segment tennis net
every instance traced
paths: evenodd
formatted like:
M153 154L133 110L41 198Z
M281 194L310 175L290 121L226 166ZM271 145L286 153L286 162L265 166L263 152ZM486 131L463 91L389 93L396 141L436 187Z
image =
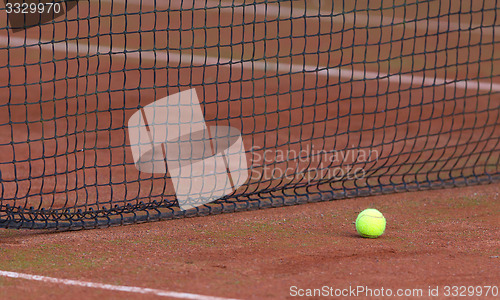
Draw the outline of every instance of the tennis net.
M498 2L485 0L405 1L341 0L319 1L158 1L152 0L120 1L5 1L0 9L0 228L89 228L256 209L385 193L489 183L500 180L500 23ZM208 180L185 186L195 175L185 177L185 164L160 170L142 164L136 128L145 125L143 136L152 132L154 120L171 105L173 99L189 93L191 102L173 106L182 113L163 121L181 131L188 125L210 135L203 144L190 133L181 142L191 143L190 149L213 150L202 159L224 159L214 138L229 136L228 146L241 143L238 165L226 157L223 169L232 186L201 204L181 209L180 189L193 200L197 184L209 189ZM157 148L161 161L176 149L168 143Z

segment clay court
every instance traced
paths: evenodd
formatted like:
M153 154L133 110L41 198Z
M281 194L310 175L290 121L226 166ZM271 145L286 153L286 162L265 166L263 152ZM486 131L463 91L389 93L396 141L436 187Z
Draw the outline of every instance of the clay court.
M11 33L6 19L0 20L0 169L2 175L0 213L1 227L34 229L1 229L0 234L0 271L45 276L60 279L34 278L16 279L14 273L4 273L0 279L0 298L31 299L75 298L142 299L168 297L205 299L209 296L241 299L292 298L290 287L315 290L327 286L342 290L357 287L416 290L416 297L429 297L429 288L439 287L439 297L445 297L445 286L467 287L464 295L480 297L476 287L500 286L500 225L497 217L500 212L500 65L498 4L493 1L434 1L419 3L408 1L377 1L264 2L166 1L81 2L63 16L38 27ZM144 174L134 166L126 122L141 107L188 89L196 90L207 126L231 126L240 130L249 164L250 179L226 198L185 212L176 207L174 187L165 174ZM369 206L381 210L388 221L385 235L377 239L364 239L357 236L353 223L358 213ZM338 171L363 170L361 178L338 177ZM112 226L158 220L162 221L116 227ZM325 153L343 157L334 160Z
M495 184L485 186L377 196L254 211L158 222L96 230L55 233L43 231L22 231L0 230L1 251L0 268L4 270L91 282L130 286L229 298L250 299L273 299L296 298L290 296L290 287L317 289L327 286L342 289L359 286L366 286L372 289L421 289L427 294L429 286L440 288L440 298L444 298L444 286L499 286L499 201L500 185ZM51 299L66 298L83 299L161 299L158 295L120 292L19 279L1 278L0 298L6 299ZM359 238L352 224L358 212L367 207L376 207L384 212L388 223L385 235L375 240Z

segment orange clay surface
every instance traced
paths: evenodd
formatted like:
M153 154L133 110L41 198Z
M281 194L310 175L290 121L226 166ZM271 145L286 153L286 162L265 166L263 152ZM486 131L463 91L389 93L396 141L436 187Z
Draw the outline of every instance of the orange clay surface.
M499 218L500 208L500 184L432 191L385 195L214 216L158 222L97 230L63 232L0 230L0 270L10 271L103 283L144 287L214 296L250 299L276 299L290 298L290 285L302 288L320 288L325 285L337 288L347 288L360 285L372 288L422 288L426 293L429 286L442 288L446 285L500 285ZM161 297L28 281L21 279L0 278L0 299L52 299L58 298L91 299L101 297L108 299L156 299ZM386 233L378 239L364 239L357 235L353 224L358 212L368 207L374 207L382 211L387 219Z

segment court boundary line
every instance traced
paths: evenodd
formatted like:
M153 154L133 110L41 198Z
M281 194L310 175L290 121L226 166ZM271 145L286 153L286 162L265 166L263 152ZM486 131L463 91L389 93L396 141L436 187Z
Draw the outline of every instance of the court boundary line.
M182 65L190 65L195 67L206 66L214 66L234 68L248 68L265 72L273 71L279 74L298 73L316 74L322 76L338 78L341 83L347 83L352 80L363 81L373 80L386 81L390 84L406 85L413 88L421 88L439 85L466 90L475 90L485 92L500 92L500 83L487 82L478 80L456 80L444 78L401 73L391 74L350 68L326 67L303 64L292 64L278 61L270 62L262 59L256 60L236 60L225 58L183 53L179 51L162 52L153 50L127 49L119 47L111 48L107 46L68 41L54 42L50 41L41 41L37 39L11 36L5 39L0 36L0 45L5 46L28 48L33 47L63 53L69 53L82 56L69 59L83 58L91 56L105 55L122 56L126 59L131 59L139 61L162 62L167 67L178 67Z
M400 17L385 17L379 14L371 14L367 11L351 11L346 14L338 11L328 11L315 7L307 9L303 8L282 6L271 3L257 3L244 5L243 3L234 4L234 2L207 0L204 6L199 8L213 9L218 8L222 10L227 10L231 13L242 12L269 17L273 17L298 18L302 16L309 17L315 17L329 19L334 23L337 18L343 22L349 22L353 28L362 29L359 26L374 28L379 26L398 25L402 25L417 30L417 26L421 25L441 33L443 33L451 30L458 31L468 30L472 32L477 31L482 35L487 35L496 36L500 34L500 30L495 31L494 24L486 28L481 26L483 24L468 23L464 25L454 22L447 22L444 20L439 20L437 15L433 20L425 19L412 19L406 20ZM127 4L134 4L141 7L158 8L171 8L171 6L153 5L149 2L142 2L129 0ZM193 9L196 5L192 2L184 1L177 9ZM112 0L100 0L104 2L112 3Z
M75 286L107 290L112 291L124 292L142 294L150 294L158 296L182 299L212 300L236 300L236 299L217 297L188 293L167 291L158 289L146 288L131 286L127 286L107 284L84 281L67 279L63 279L39 275L35 275L23 273L7 271L0 271L0 276L15 279L22 279L41 282L57 284L61 284L69 286Z
M468 26L462 26L458 23L454 22L448 22L441 20L434 20L424 19L408 20L398 17L385 17L379 14L369 14L367 10L363 15L360 10L354 14L355 10L346 14L336 11L324 11L315 8L310 12L303 8L294 8L282 7L278 5L267 5L263 10L262 7L264 4L260 3L255 5L255 13L269 16L269 12L274 13L273 17L279 17L283 16L287 18L291 17L296 18L302 16L309 17L330 18L332 23L338 18L342 22L348 22L352 25L354 29L362 29L366 27L373 29L380 26L399 25L403 25L406 27L411 27L417 31L417 25L421 25L426 27L426 29L430 28L440 33L443 33L452 30L456 31L461 30L468 30L472 32L476 30L480 31L484 35L486 34L495 36L494 24L486 28L480 26L483 24L468 24ZM237 6L236 8L231 8L228 2L225 7L234 11L248 7ZM252 13L252 6L250 5L245 13ZM212 3L215 7L217 2L212 0L208 0L207 3ZM282 14L285 12L289 14ZM257 9L258 4L259 8Z

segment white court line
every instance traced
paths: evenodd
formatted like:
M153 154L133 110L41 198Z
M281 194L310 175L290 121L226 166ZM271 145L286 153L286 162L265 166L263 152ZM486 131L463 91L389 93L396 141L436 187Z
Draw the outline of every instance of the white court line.
M44 276L27 274L23 273L4 271L0 271L0 276L10 278L44 282L46 283L61 284L71 286L76 286L108 290L113 291L134 293L145 294L182 299L212 300L237 300L235 299L207 296L195 294L187 293L166 291L157 289L145 288L130 286L123 286L90 282L76 280L62 279Z
M128 0L127 5L133 4L140 5L144 8L146 7L152 10L153 8L160 9L168 8L176 10L197 8L201 9L205 8L210 9L218 8L222 11L226 11L231 14L238 13L243 13L252 15L265 16L266 18L283 19L306 17L317 17L321 20L325 20L340 24L350 24L354 28L366 28L366 26L373 28L383 26L403 26L407 29L420 30L444 33L450 31L467 31L476 32L483 36L487 35L494 36L500 35L500 30L495 30L495 26L492 24L488 27L481 27L481 24L476 24L469 22L458 23L454 22L450 22L434 17L431 19L421 19L415 20L396 17L385 17L379 14L370 13L367 11L360 11L344 13L340 11L323 10L313 7L307 9L295 6L290 7L282 5L278 5L269 3L247 4L222 1L209 0L203 1L189 0L185 0L179 3L157 2L159 3L141 0L134 1ZM106 2L111 3L115 0L101 0L101 2Z
M330 19L332 23L345 24L350 24L355 28L365 28L368 26L373 28L382 26L401 25L406 29L411 28L415 30L420 26L426 30L430 29L434 31L442 33L450 31L465 30L473 31L478 29L482 35L493 35L496 33L492 24L490 27L482 27L479 25L468 23L462 23L448 22L441 20L426 19L414 20L395 17L385 17L379 14L370 14L367 12L355 11L357 12L346 13L331 11L323 11L316 9L309 9L294 7L287 7L279 5L262 4L250 5L244 7L240 6L235 8L230 8L231 3L226 3L226 6L222 6L223 8L230 9L235 12L253 13L257 15L264 15L268 17L281 18L298 18L302 16L313 17L317 17L320 19ZM206 2L214 6L218 5L218 1L209 0ZM496 31L500 34L500 29ZM219 2L223 5L224 1Z
M247 13L254 13L258 15L264 15L268 17L281 18L298 18L302 16L313 17L317 17L320 19L330 19L332 23L345 24L350 24L355 28L365 28L368 26L372 28L391 25L396 26L400 25L405 27L405 29L411 28L415 30L420 26L426 30L430 29L434 31L442 33L450 31L465 30L473 31L474 30L480 30L481 34L495 35L494 26L486 27L470 23L463 23L447 22L443 20L425 19L414 20L395 17L385 17L379 14L371 14L367 12L358 11L349 13L345 13L332 11L323 11L316 9L309 9L293 7L288 7L277 5L259 4L254 6L252 5L235 8L234 12L241 11ZM217 2L208 0L207 3L211 3L215 6Z
M451 88L488 92L500 92L500 83L472 80L458 80L410 74L390 74L349 68L325 67L302 64L292 64L281 62L273 62L262 60L249 61L235 60L226 58L182 53L180 51L162 52L150 50L141 51L116 47L111 48L107 46L84 43L77 43L69 41L40 43L39 39L31 39L11 36L7 37L0 37L0 46L9 47L31 47L44 49L50 51L79 55L83 57L91 55L108 55L119 56L138 61L160 62L168 66L177 67L181 65L206 66L222 65L231 68L247 68L267 72L273 71L279 74L288 73L307 73L336 78L345 83L351 80L376 80L380 82L387 81L392 84L405 85L412 87L431 87L435 85L440 85Z

